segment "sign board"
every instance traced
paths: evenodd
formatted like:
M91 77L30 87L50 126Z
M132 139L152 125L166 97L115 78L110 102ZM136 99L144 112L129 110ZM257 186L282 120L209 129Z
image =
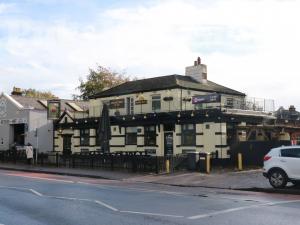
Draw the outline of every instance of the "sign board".
M48 100L47 103L48 107L47 112L47 116L49 120L54 120L59 119L61 112L61 105L60 100Z
M221 96L219 94L215 93L213 94L204 95L194 96L192 98L192 104L211 103L220 102L221 98Z
M165 132L164 135L164 152L166 156L169 155L173 155L173 133L171 132Z
M11 124L9 125L18 124L27 124L28 120L27 122L27 119L23 118L15 118L13 119L1 119L0 121L0 125L4 125Z
M138 105L147 104L147 100L136 100L135 103L135 105Z
M123 99L112 99L114 100L110 100L109 103L109 108L111 109L115 109L124 108L125 106L125 100Z

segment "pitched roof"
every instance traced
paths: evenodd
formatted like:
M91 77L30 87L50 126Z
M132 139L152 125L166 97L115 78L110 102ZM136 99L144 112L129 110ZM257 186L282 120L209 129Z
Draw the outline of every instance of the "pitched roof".
M245 94L241 92L223 86L207 80L207 83L199 83L189 76L180 75L174 74L175 75L170 75L151 78L138 80L134 81L130 81L109 89L98 93L89 98L99 98L113 96L123 95L127 94L143 92L168 89L176 88L180 88L200 91L213 92L228 94L234 95L245 96Z
M11 95L11 97L25 108L28 108L38 110L46 110L47 108L44 103L48 101L46 100L48 99L31 97L15 95ZM61 111L67 110L70 112L78 111L71 105L75 106L74 105L74 104L84 111L88 109L88 102L86 101L78 101L72 100L60 99L61 103Z

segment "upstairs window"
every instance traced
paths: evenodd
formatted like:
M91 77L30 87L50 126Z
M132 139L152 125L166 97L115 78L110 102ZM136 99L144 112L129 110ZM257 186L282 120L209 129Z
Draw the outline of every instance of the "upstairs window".
M227 98L226 101L226 107L229 108L233 108L234 104L233 103L233 98Z
M83 146L89 146L89 129L81 129L80 132L80 145Z
M152 98L152 111L157 112L155 111L160 111L161 109L161 96L159 95L153 95Z
M126 100L126 109L127 115L130 115L134 114L134 99L131 97L127 97Z
M156 145L156 131L155 126L145 126L144 129L144 145L147 146L152 146Z

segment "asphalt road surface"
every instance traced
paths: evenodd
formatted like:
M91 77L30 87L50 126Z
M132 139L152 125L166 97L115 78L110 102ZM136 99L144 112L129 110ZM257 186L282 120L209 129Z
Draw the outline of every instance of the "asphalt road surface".
M161 224L165 225L172 224L197 224L214 225L218 224L227 225L241 224L254 225L259 225L263 224L272 225L300 224L300 195L292 195L272 194L224 190L216 189L172 187L168 186L132 182L95 179L53 175L0 170L0 225L38 225L42 224L61 225L111 225L135 225Z

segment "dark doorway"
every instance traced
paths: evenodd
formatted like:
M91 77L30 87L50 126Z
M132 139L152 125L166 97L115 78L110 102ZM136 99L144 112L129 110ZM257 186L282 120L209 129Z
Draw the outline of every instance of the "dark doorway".
M71 155L71 146L72 144L71 139L72 135L63 135L63 155Z
M16 143L16 145L24 145L25 143L25 124L15 124L13 125L14 139L14 143Z

